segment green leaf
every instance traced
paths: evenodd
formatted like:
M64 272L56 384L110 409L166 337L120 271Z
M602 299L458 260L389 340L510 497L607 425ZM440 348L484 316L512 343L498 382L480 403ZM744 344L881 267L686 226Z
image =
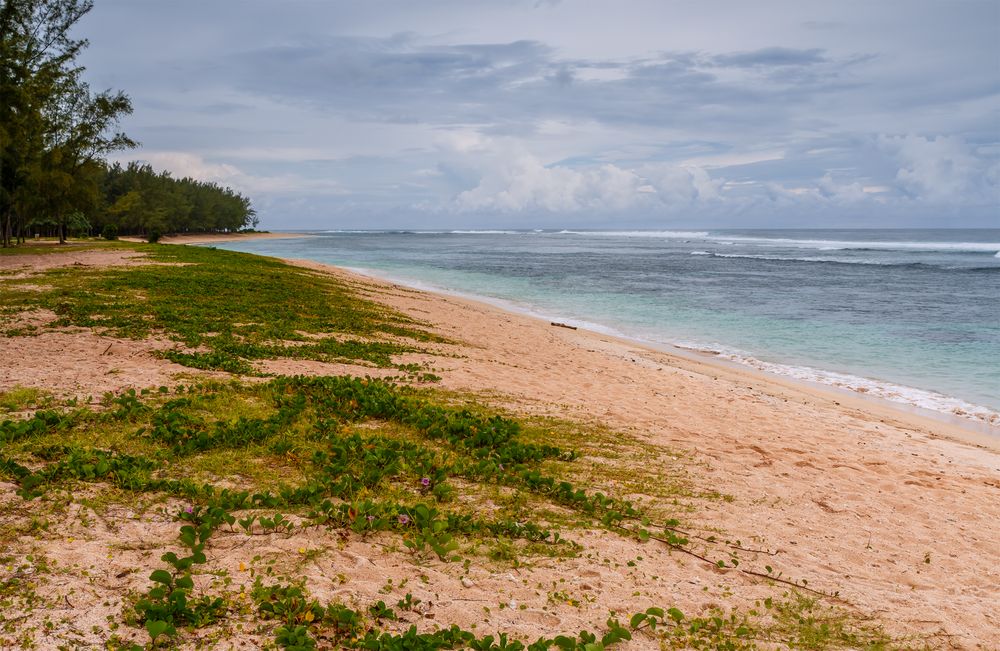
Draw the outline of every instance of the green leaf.
M153 621L148 621L145 623L145 627L153 642L159 637L164 634L172 635L176 634L176 628L171 624L161 620L157 620Z
M629 631L617 625L603 636L601 641L602 647L612 645L622 641L627 641L633 639Z
M171 583L173 578L171 574L165 570L159 569L153 571L149 577L152 581L168 585Z

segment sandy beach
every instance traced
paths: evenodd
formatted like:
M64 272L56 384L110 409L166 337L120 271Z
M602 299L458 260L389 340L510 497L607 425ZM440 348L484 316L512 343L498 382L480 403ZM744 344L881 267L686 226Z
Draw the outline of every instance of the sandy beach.
M479 395L485 401L517 413L574 420L622 432L655 452L649 466L635 469L642 482L668 482L679 474L695 493L723 496L699 501L685 519L699 532L767 551L766 557L750 555L755 567L771 566L819 591L840 595L832 602L875 622L902 639L918 635L916 647L995 650L1000 632L1000 446L993 434L894 408L891 404L775 377L696 356L675 354L593 332L569 329L472 300L420 291L306 261L289 262L340 278L364 294L426 323L458 345L443 347L448 356L412 355L403 360L430 363L443 389ZM596 534L586 541L606 563L582 558L511 572L476 570L471 587L462 587L449 567L431 567L428 589L438 594L439 621L476 621L477 602L495 602L498 595L529 608L511 609L493 618L528 636L575 628L599 612L673 601L694 612L709 605L749 607L773 590L755 576L717 570L668 550ZM93 332L71 329L39 335L47 341L18 337L0 339L0 390L37 385L67 396L154 385L177 373L200 374L151 355L158 342L112 339ZM376 593L379 584L403 571L397 557L354 540L341 550L338 564L352 567L351 594ZM589 598L583 607L552 613L538 607L535 587L561 579ZM288 359L262 363L264 370L285 374L378 374L370 368ZM39 256L0 257L6 271L54 263ZM53 539L46 553L80 561L85 548L58 551L65 540ZM128 257L89 259L82 253L65 264L129 264ZM223 240L194 235L178 240L189 244ZM5 506L14 503L10 484L1 484ZM292 549L300 543L291 539L273 544ZM237 564L235 549L220 562ZM98 539L86 548L102 554ZM252 237L299 237L274 233ZM13 354L31 345L31 355ZM43 323L48 314L30 316Z
M464 357L441 365L442 384L451 389L490 392L519 410L595 420L629 431L655 444L688 450L702 464L700 481L736 496L734 502L718 502L704 524L745 540L760 537L779 548L783 560L811 576L810 584L838 585L849 602L915 629L943 628L967 645L991 644L1000 628L994 605L1000 602L1000 572L993 561L1000 560L1000 438L967 429L957 422L943 423L879 402L767 376L751 370L673 355L586 330L570 330L474 301L365 280L388 304L438 324L444 334L476 344L463 350ZM304 261L293 262L350 277L347 272Z

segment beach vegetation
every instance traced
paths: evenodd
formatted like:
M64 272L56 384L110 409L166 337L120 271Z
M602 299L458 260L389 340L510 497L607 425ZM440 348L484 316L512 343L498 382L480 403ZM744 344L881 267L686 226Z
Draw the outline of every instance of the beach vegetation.
M0 241L5 247L24 237L29 223L50 224L60 242L64 241L71 227L96 200L101 159L108 154L137 144L116 128L119 120L132 112L131 100L124 93L112 91L92 92L85 80L78 59L88 42L71 37L71 29L94 7L91 0L9 0L0 5Z
M50 310L59 316L49 327L77 326L92 328L112 336L142 338L157 332L170 338L177 344L161 353L165 358L188 367L248 375L255 373L253 361L286 358L334 362L356 362L377 367L395 367L424 380L435 377L422 374L423 367L409 362L395 363L394 356L427 351L423 345L446 342L423 325L361 296L358 291L327 275L294 267L273 259L203 247L156 247L113 243L144 254L151 264L127 268L57 268L24 280L25 284L44 283L44 288L19 290L17 280L4 287L3 297L10 312L39 308Z
M28 387L16 386L8 390L0 392L0 411L5 412L16 412L29 409L38 409L43 406L51 404L52 400L51 395L47 392L34 387Z
M93 92L83 78L84 69L78 61L88 42L72 36L74 26L93 9L93 0L7 0L0 5L0 248L22 243L32 235L55 236L61 244L69 237L85 237L97 233L112 241L119 234L138 234L155 243L164 232L241 232L255 229L259 221L248 197L216 184L187 178L176 179L143 163L109 164L103 159L114 152L134 147L138 144L117 128L120 120L133 112L130 98L122 91Z
M633 502L574 484L572 474L548 475L547 466L580 462L576 451L551 444L521 440L525 426L517 419L476 406L438 402L434 393L364 377L279 377L264 383L208 382L144 392L129 391L104 397L100 410L66 404L4 426L0 477L17 485L17 494L29 504L107 490L128 503L143 495L158 496L178 525L175 543L147 568L148 587L133 599L134 625L144 631L150 647L243 616L237 594L198 578L213 576L213 540L220 535L289 537L314 528L361 538L396 536L417 567L431 563L469 563L483 546L487 560L517 566L530 555L553 556L541 549L577 554L581 545L571 540L573 531L598 528L634 540L652 540L699 555L711 548L726 549L729 560L738 556L732 545L719 541L713 545L681 531L677 520L654 524ZM309 595L302 576L269 581L270 569L247 586L259 617L274 624L272 640L283 649L335 644L358 649L433 649L437 648L580 649L607 648L638 635L667 648L751 649L756 638L796 642L791 648L832 648L877 637L820 604L820 598L789 591L786 601L774 600L758 613L717 613L692 617L669 605L608 617L598 630L521 642L505 634L485 635L454 626L423 632L413 625L399 629L399 614L382 599L358 608L335 602L324 604ZM514 517L482 510L477 501L466 501L466 486L506 487L575 514L576 525L561 531L540 520L534 506ZM258 461L263 474L240 474L241 465L219 462L225 455ZM462 488L457 500L438 501L431 486L446 484ZM550 594L553 606L585 601L556 586ZM398 600L399 613L418 606L411 594ZM302 559L317 550L300 548ZM198 461L219 454L208 466Z
M131 162L124 165L118 163L102 165L99 171L99 197L92 216L96 229L109 224L117 228L120 234L145 236L147 242L152 234L203 232L253 232L259 222L249 198L224 186L187 177L175 178L167 171L156 172L149 164Z

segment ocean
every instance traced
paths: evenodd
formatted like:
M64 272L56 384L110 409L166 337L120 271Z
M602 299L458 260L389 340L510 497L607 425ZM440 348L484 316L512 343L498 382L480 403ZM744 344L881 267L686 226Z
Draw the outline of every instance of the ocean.
M483 298L513 309L654 344L665 344L706 352L765 371L826 384L1000 426L1000 229L919 230L513 231L324 231L307 238L241 241L214 245L220 248L334 264L414 286Z

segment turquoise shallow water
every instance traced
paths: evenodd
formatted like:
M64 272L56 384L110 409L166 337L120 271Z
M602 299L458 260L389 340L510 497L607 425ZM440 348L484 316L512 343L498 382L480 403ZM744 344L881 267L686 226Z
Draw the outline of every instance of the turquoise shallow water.
M322 232L311 238L230 242L219 247L283 257L303 258L359 269L413 284L500 300L517 309L589 325L644 340L713 351L735 361L782 374L837 385L944 412L965 412L989 421L1000 408L1000 229L977 230L559 231Z

